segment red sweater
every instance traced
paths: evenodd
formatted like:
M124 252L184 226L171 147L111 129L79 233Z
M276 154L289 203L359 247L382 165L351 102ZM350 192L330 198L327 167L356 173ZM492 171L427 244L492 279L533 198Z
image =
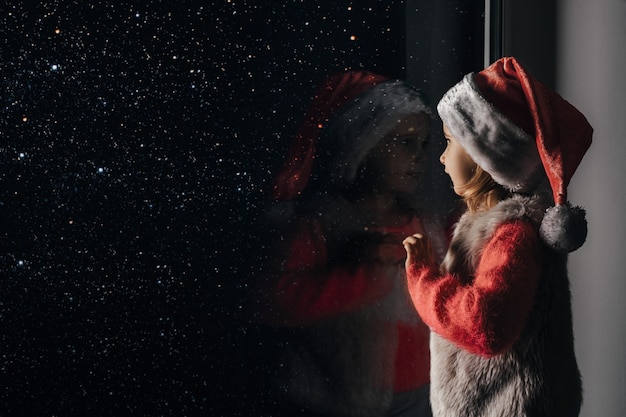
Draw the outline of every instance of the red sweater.
M325 237L318 222L304 223L288 248L288 253L277 287L273 306L278 309L281 325L303 326L324 319L331 319L374 304L386 297L392 290L396 276L404 277L403 262L406 255L401 243L407 235L423 231L420 221L416 218L404 226L375 230L384 235L384 241L374 250L379 258L394 259L394 264L373 261L352 265L328 265L329 256ZM394 369L395 391L405 391L418 388L429 382L429 369L428 328L418 317L407 292L403 289L403 305L395 309L402 313L388 319L388 326L396 326L398 337Z
M538 233L530 223L522 220L507 221L499 226L484 248L473 277L459 277L446 272L442 273L433 265L415 263L409 267L407 274L409 289L413 302L423 320L433 331L469 352L485 356L493 356L507 350L519 338L533 304L542 266L542 253Z

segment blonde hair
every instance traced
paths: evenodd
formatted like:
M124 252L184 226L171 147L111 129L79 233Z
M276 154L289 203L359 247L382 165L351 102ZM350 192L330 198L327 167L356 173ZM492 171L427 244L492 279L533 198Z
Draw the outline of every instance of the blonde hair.
M487 210L493 207L500 201L510 196L510 192L506 190L503 186L495 182L489 173L485 171L477 164L473 176L466 184L458 188L470 212L475 212Z

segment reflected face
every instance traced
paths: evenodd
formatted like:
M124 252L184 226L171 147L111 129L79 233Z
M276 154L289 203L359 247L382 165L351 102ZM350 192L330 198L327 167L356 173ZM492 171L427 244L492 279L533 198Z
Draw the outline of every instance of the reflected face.
M390 131L384 137L370 153L366 161L366 174L377 190L398 193L409 193L414 192L426 169L427 159L425 149L430 133L430 117L424 113L410 114L403 119Z
M453 186L454 192L460 196L464 196L463 188L469 181L475 172L476 164L454 137L444 124L443 130L447 145L440 157L440 162L444 165L446 173L450 176Z

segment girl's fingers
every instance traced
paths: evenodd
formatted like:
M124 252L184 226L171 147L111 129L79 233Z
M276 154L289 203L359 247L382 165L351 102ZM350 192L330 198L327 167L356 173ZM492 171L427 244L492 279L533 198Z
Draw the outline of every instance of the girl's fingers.
M425 260L432 256L432 250L428 241L421 233L417 233L408 237L403 240L403 245L407 253L407 257L406 262L407 267L418 259Z
M409 236L402 241L404 242L402 242L405 247L408 245L416 245L418 242L418 240L423 239L424 236L422 234L418 233L415 234L410 236Z

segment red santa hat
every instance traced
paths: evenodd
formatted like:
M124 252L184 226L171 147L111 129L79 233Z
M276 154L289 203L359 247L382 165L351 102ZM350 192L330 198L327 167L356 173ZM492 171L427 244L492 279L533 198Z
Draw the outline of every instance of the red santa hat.
M491 175L495 181L514 192L532 193L543 178L548 177L555 205L546 211L540 229L541 238L554 249L563 252L571 252L580 247L586 239L587 229L584 209L572 206L567 200L567 186L591 143L593 130L582 113L559 95L531 76L528 72L515 58L505 56L481 72L468 74L445 94L437 106L440 117L449 130L479 166Z

